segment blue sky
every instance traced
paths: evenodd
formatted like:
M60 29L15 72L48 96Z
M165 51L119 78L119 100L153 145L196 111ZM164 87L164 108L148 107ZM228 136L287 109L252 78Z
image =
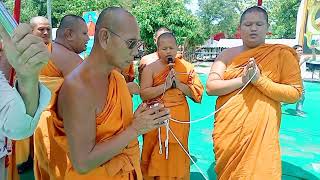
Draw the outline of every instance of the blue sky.
M191 3L186 5L186 7L192 11L194 15L196 12L199 8L198 4L198 0L191 0Z

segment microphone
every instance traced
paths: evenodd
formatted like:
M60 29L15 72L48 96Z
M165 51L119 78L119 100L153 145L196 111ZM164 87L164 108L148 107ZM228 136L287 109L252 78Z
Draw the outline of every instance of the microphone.
M169 56L167 59L167 60L169 67L170 70L174 68L174 61L172 57L173 56ZM174 80L172 83L171 89L172 88L176 88L176 84Z

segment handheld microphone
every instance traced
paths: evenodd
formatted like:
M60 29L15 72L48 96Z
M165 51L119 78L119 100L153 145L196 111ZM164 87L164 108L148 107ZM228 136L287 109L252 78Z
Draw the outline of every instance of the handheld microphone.
M174 61L172 57L173 56L169 56L167 59L167 60L169 67L170 70L174 68ZM173 80L171 88L176 88L176 82L174 81Z

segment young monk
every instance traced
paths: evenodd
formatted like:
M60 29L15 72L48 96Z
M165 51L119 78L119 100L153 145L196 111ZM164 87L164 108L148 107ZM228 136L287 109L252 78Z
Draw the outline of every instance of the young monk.
M93 48L88 58L66 77L59 93L58 100L55 111L51 110L52 115L48 119L48 128L49 134L53 136L50 143L50 155L42 161L46 161L48 169L45 169L49 175L49 179L70 179L85 180L92 179L96 180L103 179L117 180L118 179L142 179L140 167L140 155L137 137L153 129L163 126L165 120L170 118L169 111L161 105L154 108L150 108L143 105L133 114L131 97L123 77L115 68L124 69L129 65L137 53L140 40L139 28L136 19L128 12L121 8L111 7L102 11L97 21Z
M143 66L150 64L155 61L159 59L157 52L154 52L152 53L142 57L139 63L141 64L139 64L140 68L141 66L145 67ZM165 27L162 27L158 29L154 35L153 39L155 44L157 45L157 41L159 36L164 33L166 32L170 32L170 30Z
M51 110L54 110L57 98L57 95L65 77L83 61L78 54L85 51L87 42L88 42L89 38L87 33L88 31L86 24L82 17L74 15L67 15L63 17L57 30L57 36L52 46L52 54L51 59L46 67L42 69L41 73L40 80L50 88L52 95L50 103L46 110L42 114L38 127L35 132L34 137L34 172L36 179L49 179L48 168L48 157L50 154L50 143L53 137L48 131L48 126L52 124L48 120L51 115Z
M216 103L216 109L218 109L229 100L233 97L230 103L220 110L215 116L213 136L216 163L215 170L217 174L217 178L221 180L232 179L238 179L281 180L281 164L279 140L279 132L281 117L281 111L280 102L293 103L298 100L301 95L302 89L300 71L296 53L292 48L282 45L277 45L265 44L265 38L268 31L268 14L262 7L254 6L244 11L241 16L240 25L240 31L243 45L225 50L221 53L213 64L207 82L207 91L208 95L212 95L219 96ZM249 81L249 85L238 96L234 95ZM254 60L249 61L250 58L254 58Z
M203 87L191 64L182 59L176 58L177 48L176 39L172 33L167 32L162 34L158 37L157 44L158 49L157 53L160 59L146 66L142 73L141 80L141 98L146 102L163 102L165 107L169 108L171 117L180 121L190 121L190 115L186 96L194 100L195 102L200 103L201 101L203 91ZM143 174L145 180L154 179L190 179L190 160L173 136L167 133L168 129L163 127L159 130L155 130L144 135L143 140L142 160L141 165ZM188 139L190 124L181 124L171 121L170 120L169 125L170 128L182 144L184 149L188 150ZM173 58L174 62L174 65L168 63L168 58Z

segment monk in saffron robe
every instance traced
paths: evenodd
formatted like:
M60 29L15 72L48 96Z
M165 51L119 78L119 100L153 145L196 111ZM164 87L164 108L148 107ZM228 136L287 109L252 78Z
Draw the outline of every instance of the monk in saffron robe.
M87 59L66 77L58 94L58 100L51 110L47 128L49 135L50 147L46 147L45 142L39 142L39 147L48 148L45 152L42 164L47 165L40 170L45 171L46 177L41 175L43 179L75 179L79 180L84 179L92 179L96 180L103 179L110 179L114 180L121 179L137 179L142 180L140 165L140 154L137 136L156 128L163 126L165 120L170 119L169 110L160 105L152 108L142 105L133 115L131 98L123 76L114 68L124 69L130 64L133 58L138 53L138 49L140 39L139 30L136 20L131 14L122 8L111 7L102 11L97 21L96 32L93 49Z
M157 52L153 52L153 53L143 56L139 62L139 68L138 66L139 76L139 80L140 82L142 72L145 66L152 63L153 62L159 59ZM155 33L153 38L155 46L156 44L157 46L157 40L160 35L166 32L170 32L168 28L164 27L162 27L158 29Z
M177 51L177 47L175 38L173 34L169 32L167 32L160 35L157 42L158 46L157 54L159 55L160 59L146 66L142 73L141 80L141 97L146 103L160 102L164 103L165 107L170 108L170 114L172 118L181 121L190 121L190 116L189 107L186 98L188 96L197 103L201 102L203 91L203 87L191 64L182 59L175 58L171 70L166 59L176 57ZM153 179L181 179L185 180L190 179L190 160L171 133L167 134L167 127L163 127L159 130L155 130L143 136L143 145L141 166L144 177L146 180ZM189 124L182 124L171 121L169 121L169 127L177 137L185 149L188 150ZM173 81L174 81L175 87L173 87Z
M277 180L281 180L281 163L279 139L279 131L281 119L281 107L280 102L293 103L298 100L301 95L302 89L300 71L296 53L292 48L284 45L275 45L265 44L265 37L268 30L268 16L266 11L260 7L255 6L246 10L241 16L240 27L241 37L243 41L243 46L235 47L222 52L212 66L210 75L207 82L207 94L219 96L216 103L216 109L218 109L223 105L229 101L230 102L215 115L214 129L213 134L214 150L216 162L215 170L217 174L217 179L221 180L242 179ZM250 84L238 95L236 95L241 88L248 83Z
M81 58L78 54L85 51L87 42L88 42L89 38L87 34L88 31L84 20L82 17L73 15L67 15L62 18L59 28L57 30L57 36L53 44L53 49L51 59L46 67L43 68L41 72L40 81L45 84L51 90L52 96L50 103L46 110L42 114L37 128L34 135L34 172L36 179L49 179L48 175L44 169L48 169L48 165L44 159L47 159L50 154L50 144L53 135L50 136L48 129L49 120L51 115L51 111L54 111L57 98L58 92L63 82L65 76L66 76L82 62Z
M88 21L89 21L87 25L88 31L88 35L90 36L94 36L95 32L95 22L94 24L92 16L90 13L88 16Z

